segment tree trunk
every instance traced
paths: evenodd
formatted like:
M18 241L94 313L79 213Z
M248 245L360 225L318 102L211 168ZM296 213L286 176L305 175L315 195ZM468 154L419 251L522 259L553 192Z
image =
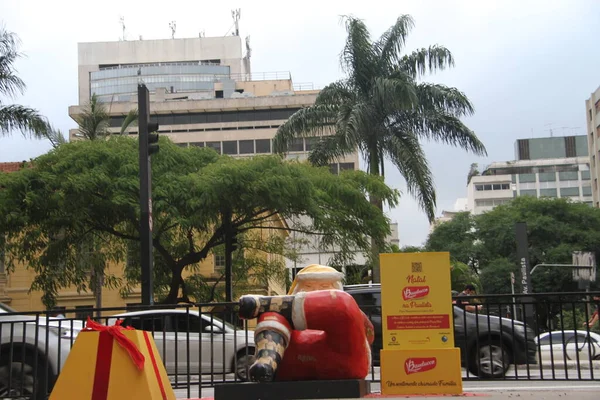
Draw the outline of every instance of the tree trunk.
M167 296L163 301L162 304L177 304L178 294L179 296L179 290L183 282L181 275L181 270L172 270L172 275L169 292Z
M379 255L380 250L374 238L371 238L371 248L372 270L372 281L375 283L381 283ZM369 174L379 176L379 158L376 149L370 153L369 162ZM370 193L370 202L379 209L383 211L382 200Z

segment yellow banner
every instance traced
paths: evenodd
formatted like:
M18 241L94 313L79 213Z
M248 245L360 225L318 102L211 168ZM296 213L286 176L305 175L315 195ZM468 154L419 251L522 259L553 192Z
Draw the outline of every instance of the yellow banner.
M451 293L449 252L441 253L392 253L380 255L383 326L383 348L387 350L426 349L450 349L454 347L453 312Z
M463 389L460 362L460 349L455 348L451 349L415 350L381 350L381 390L384 395L436 394L461 394Z

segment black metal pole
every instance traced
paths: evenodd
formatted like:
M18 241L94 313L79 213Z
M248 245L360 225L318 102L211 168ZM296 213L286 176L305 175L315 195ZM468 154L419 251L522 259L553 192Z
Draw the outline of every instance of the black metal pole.
M221 214L223 217L223 224L225 228L225 284L226 302L233 302L232 274L232 263L233 241L233 233L231 227L231 222L232 214L229 210Z
M151 187L151 172L149 152L148 153L149 137L148 127L149 121L149 92L147 88L144 84L138 84L138 100L139 150L140 194L140 227L141 261L141 286L142 304L147 305L153 305L153 261L152 252L153 248L152 241L152 210Z

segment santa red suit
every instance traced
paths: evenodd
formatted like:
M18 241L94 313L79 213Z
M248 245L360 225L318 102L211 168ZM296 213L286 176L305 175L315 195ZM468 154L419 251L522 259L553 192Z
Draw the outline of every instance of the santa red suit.
M368 374L371 358L370 347L374 337L372 324L358 306L352 296L340 290L342 274L329 267L312 265L303 269L297 276L290 291L292 295L271 297L251 296L243 296L240 302L240 316L245 317L259 316L255 334L257 362L250 368L250 378L255 381L294 380L364 379Z

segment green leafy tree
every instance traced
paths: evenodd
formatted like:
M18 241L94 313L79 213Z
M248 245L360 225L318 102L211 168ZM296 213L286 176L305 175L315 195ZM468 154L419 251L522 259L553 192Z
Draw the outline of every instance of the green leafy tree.
M481 291L481 283L478 275L466 264L459 262L451 262L451 290L454 291L459 292L463 291L468 284L472 284L476 286Z
M572 264L572 251L590 251L598 254L600 250L600 233L597 228L600 221L600 210L581 203L572 202L567 199L540 199L523 195L482 215L472 216L467 213L459 214L452 220L438 226L429 237L426 246L429 250L440 251L450 251L454 260L466 262L474 258L479 268L483 288L486 293L510 293L510 272L517 272L515 225L518 221L527 223L530 261L532 266L539 264ZM559 267L539 267L532 276L533 288L535 292L558 292L579 290L576 283L572 281L571 270Z
M0 131L0 137L9 135L16 130L20 131L25 135L40 139L49 137L49 122L36 110L25 106L14 104L7 104L3 97L11 99L25 91L26 85L18 76L14 64L22 55L19 51L20 41L17 35L0 27L0 97ZM60 140L57 136L52 136L56 140ZM53 130L53 134L55 135L57 131Z
M384 176L384 160L390 160L406 181L409 194L414 196L431 221L433 220L436 200L433 179L426 157L421 145L421 140L431 140L461 147L477 154L486 154L485 148L472 130L462 123L461 117L472 114L473 106L466 96L456 88L424 82L426 74L452 67L454 62L451 52L444 47L435 45L402 55L406 39L413 26L413 18L403 14L378 40L373 40L363 21L353 17L345 17L347 40L339 59L347 77L325 87L318 95L314 105L298 111L279 128L274 141L276 151L285 152L297 137L319 137L308 159L316 165L325 165L338 158L359 151L367 162L368 172L373 175ZM378 258L373 256L375 283L380 281ZM370 193L372 203L381 209L383 200L374 193ZM379 248L373 243L372 255L379 254Z
M160 138L161 151L153 156L153 241L156 291L165 303L189 300L189 292L184 279L184 271L194 273L201 262L223 245L226 232L241 240L246 234L257 231L289 230L284 226L276 227L277 220L295 215L307 215L311 221L310 225L297 227L302 232L320 234L325 245L336 245L339 249L333 264L341 265L351 259L354 249L369 251L369 238L374 238L380 246L389 232L388 220L382 212L368 201L365 193L373 193L393 205L397 200L397 192L387 187L382 179L357 171L334 175L326 168L317 168L304 163L288 162L277 156L236 159L218 155L210 149L180 148L165 138ZM124 262L129 249L139 245L139 189L137 140L122 136L115 136L107 141L77 141L60 146L35 160L30 166L17 172L0 176L0 238L6 238L5 248L10 266L20 261L37 273L31 289L43 291L45 304L52 306L60 288L73 285L82 291L89 286L91 271L79 262L80 247L84 242L101 243L96 253L95 276L103 275L105 284L121 288L125 285L116 274L111 275L105 268L108 262ZM124 275L126 281L139 282L139 270L129 268Z

